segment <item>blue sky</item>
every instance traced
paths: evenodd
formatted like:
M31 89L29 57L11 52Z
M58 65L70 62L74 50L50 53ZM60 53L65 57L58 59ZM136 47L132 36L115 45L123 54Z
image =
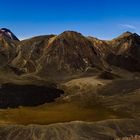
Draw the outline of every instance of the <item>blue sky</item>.
M23 0L0 0L0 27L5 27L10 29L21 39L30 37L38 35L49 34L58 34L66 30L74 30L80 32L85 35L95 36L101 39L111 39L126 31L136 32L136 33L140 34L140 0Z

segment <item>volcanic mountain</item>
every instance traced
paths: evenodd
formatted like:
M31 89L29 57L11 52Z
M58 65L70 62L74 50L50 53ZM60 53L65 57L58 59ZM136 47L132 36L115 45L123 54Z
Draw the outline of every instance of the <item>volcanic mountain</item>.
M109 41L109 44L111 52L108 54L106 60L109 64L117 66L131 71L140 71L140 36L138 34L134 33L135 34L128 32L125 33L111 41Z
M21 42L18 47L19 47L19 52L17 56L13 60L11 64L11 66L27 72L37 72L45 74L56 73L67 73L80 72L85 71L88 67L92 67L96 66L100 64L100 58L96 49L93 45L93 44L90 40L79 33L71 31L67 31L57 36L56 35L42 36L37 37L22 41Z
M0 43L1 47L0 49L1 53L0 52L1 62L1 67L7 66L13 69L11 70L16 70L15 72L22 74L23 73L30 73L34 72L44 74L50 74L59 73L65 74L77 72L83 72L90 68L96 67L102 69L108 69L112 65L125 69L132 71L140 71L140 36L134 33L127 32L116 38L112 40L108 41L101 40L93 37L86 37L79 33L72 31L66 31L58 35L47 35L34 37L26 40L20 41L16 38L14 34L8 29L2 28L1 31Z
M9 29L5 28L1 28L0 31L0 36L4 36L12 40L14 40L19 41L19 40Z
M6 66L16 57L17 53L16 54L17 50L18 42L20 42L16 36L9 30L9 29L4 28L0 29L0 68L2 68Z

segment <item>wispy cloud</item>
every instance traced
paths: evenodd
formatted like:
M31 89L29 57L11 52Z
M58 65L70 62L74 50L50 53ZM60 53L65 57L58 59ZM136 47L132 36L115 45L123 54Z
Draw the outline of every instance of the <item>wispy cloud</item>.
M136 29L136 26L129 24L119 24L120 27L124 29Z

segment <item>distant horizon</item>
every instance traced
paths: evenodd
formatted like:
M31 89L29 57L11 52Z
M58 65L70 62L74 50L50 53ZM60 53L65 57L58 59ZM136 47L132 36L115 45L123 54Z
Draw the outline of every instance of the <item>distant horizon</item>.
M19 39L25 39L30 38L34 36L50 34L59 34L66 30L70 30L79 32L86 36L94 36L100 39L105 40L110 40L114 38L124 32L129 31L135 33L140 34L140 12L139 8L140 2L139 0L116 0L118 1L112 0L90 0L84 1L76 0L78 1L72 0L68 0L67 2L64 0L55 0L51 1L47 0L41 0L37 1L31 0L18 1L18 0L9 1L1 0L0 17L0 27L4 27L9 29L18 36Z
M135 33L139 35L139 34L135 32L127 31L121 33L117 36L114 37L110 39L103 39L96 36L86 35L80 32L73 30L66 30L61 32L61 33L56 34L50 33L52 34L47 33L49 34L41 34L35 35L25 38L19 38L17 34L14 33L11 29L7 28L5 29L8 29L13 33L15 34L17 38L21 39L19 40L24 40L28 39L39 36L52 35L59 35L64 32L71 31L78 32L76 33L81 33L83 36L88 37L94 37L99 39L100 40L111 40L118 37L124 33L129 32L133 34ZM6 27L1 27L4 28ZM0 27L0 29L1 29L1 28Z
M119 34L114 34L113 36L109 38L99 37L94 34L94 31L93 34L82 33L82 32L76 30L72 30L66 29L68 30L63 30L62 32L58 32L52 33L51 31L51 33L33 34L29 36L28 36L24 34L25 36L24 37L20 36L17 35L19 34L17 34L11 29L7 27L0 27L0 30L2 28L6 28L10 30L21 40L23 40L38 36L49 35L58 35L66 31L74 31L80 33L85 36L89 36L97 38L101 40L111 40L121 35L126 32L136 33L136 34L140 35L140 33L128 30L124 30L124 31L117 33ZM102 35L104 35L103 33Z

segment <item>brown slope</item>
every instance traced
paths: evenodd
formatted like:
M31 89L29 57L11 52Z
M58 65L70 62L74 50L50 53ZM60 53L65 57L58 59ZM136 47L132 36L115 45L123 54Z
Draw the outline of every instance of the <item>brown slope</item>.
M88 39L79 33L71 31L67 31L51 39L47 47L45 48L44 53L39 62L39 65L38 70L43 73L63 72L73 73L74 72L85 71L86 68L95 66L95 64L100 60L96 59L98 58L96 51L93 46L93 43Z
M123 68L132 71L140 71L140 36L134 33L134 34L126 32L127 33L125 33L119 37L109 42L110 47L111 51L109 54L107 54L106 60L109 64L117 66L121 68Z
M12 40L5 36L1 36L0 39L0 68L4 67L10 64L12 60L16 57L17 53L17 42L13 40Z
M66 73L81 72L85 71L88 67L99 67L107 69L111 66L109 65L113 65L132 71L140 71L140 36L129 32L127 32L116 38L110 41L106 41L100 40L96 38L90 37L86 37L79 33L71 31L67 31L57 36L51 35L40 36L25 40L21 41L15 41L10 39L5 36L0 36L0 47L1 45L0 52L0 65L1 67L9 65L14 70L23 72L27 73L36 72L44 74L59 72Z
M45 36L40 36L31 38L26 40L21 41L18 45L19 48L17 57L14 58L11 64L11 66L18 69L19 71L28 73L33 72L37 71L36 70L36 66L37 68L38 61L44 52L44 49L47 45L50 38L54 37L54 35L43 35Z

